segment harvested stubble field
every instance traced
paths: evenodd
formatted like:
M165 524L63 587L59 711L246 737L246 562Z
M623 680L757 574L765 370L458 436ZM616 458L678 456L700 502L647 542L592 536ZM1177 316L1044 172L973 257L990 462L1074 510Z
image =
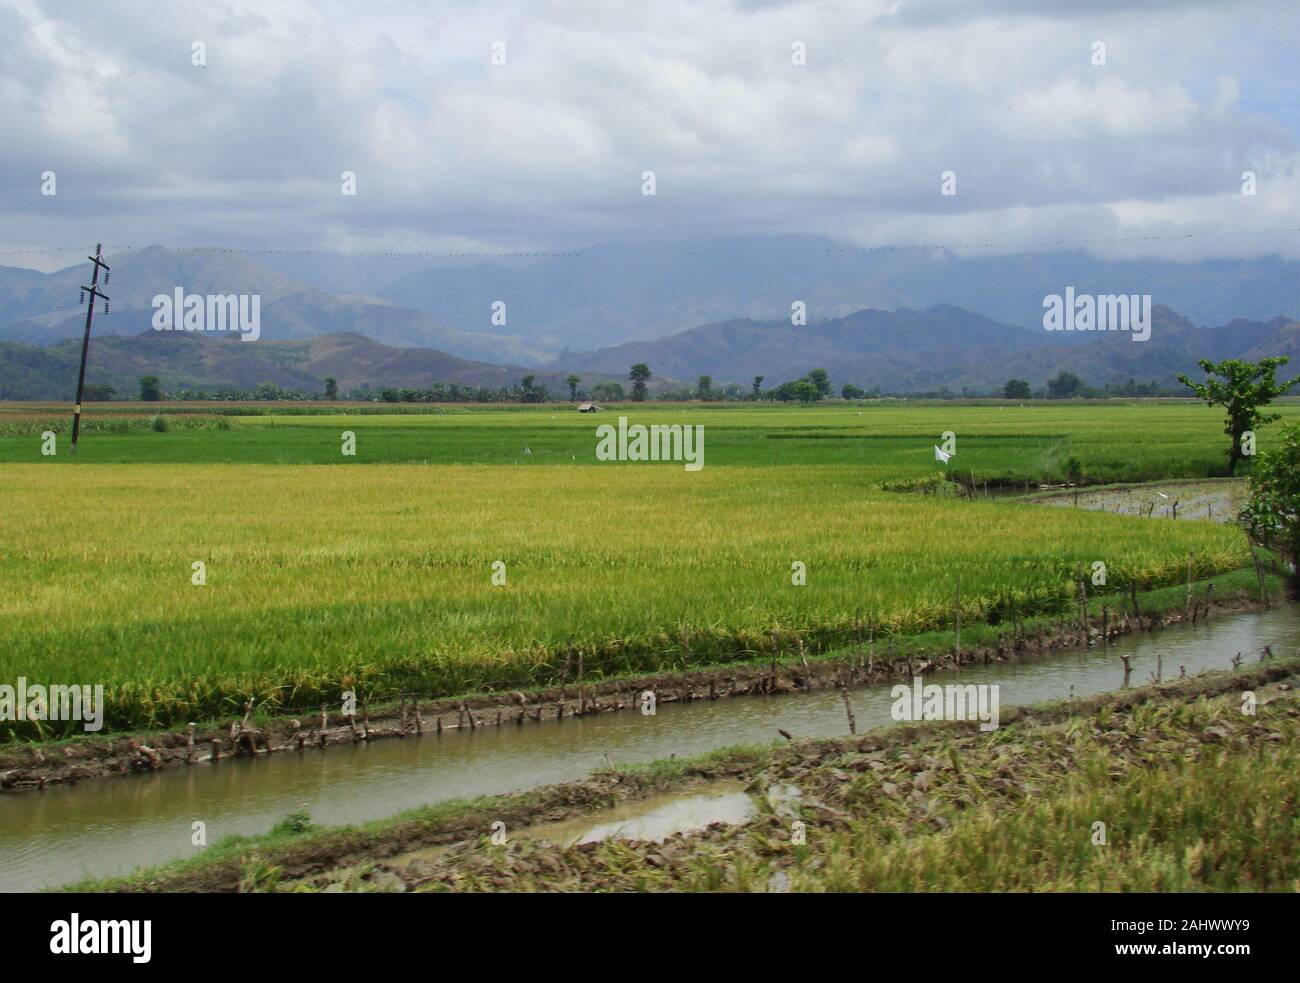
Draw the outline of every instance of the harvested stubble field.
M878 485L936 472L932 446L945 429L958 434L954 469L994 483L1057 480L1065 459L1078 458L1089 481L1204 475L1223 465L1222 421L1207 408L1181 402L1111 406L881 405L804 408L629 407L592 418L558 406L388 415L185 416L185 427L87 433L72 469L66 452L40 457L41 414L0 414L5 503L0 528L0 677L105 683L108 728L171 726L241 711L250 697L264 707L313 707L351 687L376 700L405 691L433 697L559 683L570 645L582 654L586 679L747 658L771 649L771 636L818 651L852 642L858 617L882 636L945 628L954 622L956 575L961 575L961 618L968 623L1071 610L1078 581L1097 559L1108 566L1107 593L1172 584L1216 574L1250 561L1239 530L1205 522L1167 523L1005 501L968 501L882 491ZM595 427L621 414L635 422L704 424L706 468L687 474L679 463L595 463ZM6 725L5 739L58 736L60 723ZM357 433L357 458L339 454L343 429ZM807 586L791 584L793 562L807 564ZM191 585L193 562L206 563L207 585ZM495 561L505 563L506 585L491 583Z

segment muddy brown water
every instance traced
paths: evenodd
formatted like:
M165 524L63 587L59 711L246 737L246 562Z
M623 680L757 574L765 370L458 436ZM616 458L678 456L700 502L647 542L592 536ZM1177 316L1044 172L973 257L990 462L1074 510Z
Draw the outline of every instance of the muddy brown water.
M138 867L196 855L192 823L204 822L209 844L232 834L261 834L290 812L307 811L318 824L335 825L378 819L422 805L579 779L606 765L606 753L617 765L698 754L729 745L773 741L779 727L800 738L847 735L845 711L838 691L827 689L809 693L660 705L653 716L624 712L473 731L458 731L253 759L237 759L0 796L0 891L25 891L86 878L119 875ZM1300 651L1300 605L1283 605L1263 613L1222 616L1206 624L1174 626L1149 634L1133 634L1110 645L928 675L925 682L998 683L1002 707L1096 694L1122 685L1121 654L1131 656L1133 684L1145 683L1162 655L1165 678L1229 667L1232 655L1241 651L1250 662L1266 644L1280 657ZM860 688L851 693L859 731L891 724L889 684Z

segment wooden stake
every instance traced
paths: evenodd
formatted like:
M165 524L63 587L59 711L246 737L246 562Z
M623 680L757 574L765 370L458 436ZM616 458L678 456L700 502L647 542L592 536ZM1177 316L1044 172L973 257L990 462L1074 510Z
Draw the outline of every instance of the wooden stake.
M840 694L844 703L847 718L851 735L856 735L856 721L848 691L846 687L842 685L840 689Z
M1088 646L1090 642L1087 609L1088 604L1086 582L1083 578L1078 583L1079 591L1080 625L1083 635L1084 645Z
M955 613L955 626L956 658L957 664L961 665L961 584L959 573L956 578Z

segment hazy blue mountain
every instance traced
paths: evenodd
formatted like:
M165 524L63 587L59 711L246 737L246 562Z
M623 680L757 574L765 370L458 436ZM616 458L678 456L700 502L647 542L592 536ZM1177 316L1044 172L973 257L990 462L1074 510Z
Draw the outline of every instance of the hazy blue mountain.
M315 253L277 252L268 251L249 255L256 261L301 283L331 293L341 293L377 295L396 278L434 268L462 269L490 262L508 268L520 268L534 261L524 254L506 254L488 259L471 255L457 256L439 254L417 255L355 255L325 252Z
M112 298L108 317L96 312L94 335L134 335L151 327L153 296L172 293L178 285L195 294L258 294L261 299L262 340L282 340L353 331L389 345L436 348L474 359L533 362L544 353L518 337L459 331L442 324L426 313L398 307L386 300L362 295L332 294L301 283L247 256L225 250L205 249L174 251L155 246L107 258L113 270L105 292ZM44 345L82 335L85 309L78 304L81 285L87 282L89 262L48 274L0 266L0 339Z
M460 330L523 334L543 348L589 350L633 340L650 340L703 324L739 318L761 320L789 318L792 301L805 302L809 320L835 319L864 308L924 310L945 304L977 311L994 320L1034 328L1041 326L1043 297L1072 285L1079 294L1150 293L1154 303L1182 311L1197 324L1219 324L1238 317L1262 320L1280 314L1300 317L1300 263L1276 258L1178 263L1160 260L1102 260L1079 251L995 256L961 256L945 250L910 248L863 251L823 238L808 236L765 236L686 243L606 244L582 250L579 256L546 258L520 269L489 263L457 269L439 268L401 275L379 293L396 304L424 311ZM489 320L493 301L507 303L507 326L494 329Z

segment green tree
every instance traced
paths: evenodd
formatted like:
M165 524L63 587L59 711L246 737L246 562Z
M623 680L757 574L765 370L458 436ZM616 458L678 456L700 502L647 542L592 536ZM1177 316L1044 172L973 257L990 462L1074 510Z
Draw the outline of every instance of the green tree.
M806 378L815 388L819 395L818 398L824 398L830 395L831 391L831 385L828 373L825 369L817 368L809 372Z
M336 379L333 377L327 377L325 381L325 398L328 400L338 400L338 388Z
M796 381L793 385L793 391L794 395L803 405L807 405L812 402L820 400L822 394L816 385L807 378L803 378Z
M1208 359L1197 362L1209 377L1203 382L1194 382L1180 372L1178 380L1211 406L1220 405L1228 412L1225 432L1231 439L1228 466L1229 475L1235 474L1235 468L1242 455L1242 434L1281 418L1275 414L1266 414L1261 411L1273 398L1283 395L1300 380L1300 376L1283 385L1275 381L1275 370L1290 361L1285 355L1262 359L1259 363L1231 359L1216 363Z
M550 395L547 387L535 385L536 375L528 374L521 379L522 401L528 403L540 403L548 401Z
M625 391L619 382L602 382L592 386L592 395L595 400L609 402L619 402L625 400Z
M160 386L160 381L158 377L153 375L147 375L139 378L139 397L140 401L161 401L163 397Z
M1031 397L1031 388L1028 381L1017 379L1011 379L1006 382L1003 391L1003 397L1007 399L1027 399Z
M1270 549L1277 549L1291 565L1289 583L1292 596L1300 599L1300 423L1282 428L1277 437L1276 447L1263 452L1258 457L1249 480L1250 496L1241 516L1252 539Z
M579 376L575 374L569 374L565 380L569 388L571 401L576 401L578 397L577 388L581 380Z
M842 388L841 393L841 397L846 400L861 399L865 398L867 394L862 388L850 383L846 383Z
M757 401L762 395L762 383L765 378L761 374L754 377L752 388L753 398Z
M1048 381L1047 385L1048 393L1051 398L1069 398L1078 394L1082 383L1078 376L1065 370L1061 370L1056 377Z
M708 375L702 375L698 377L696 396L702 401L710 399L712 395L712 377Z
M652 374L650 369L646 363L636 363L630 368L629 379L633 383L632 401L645 401L647 394L647 388L646 384Z

